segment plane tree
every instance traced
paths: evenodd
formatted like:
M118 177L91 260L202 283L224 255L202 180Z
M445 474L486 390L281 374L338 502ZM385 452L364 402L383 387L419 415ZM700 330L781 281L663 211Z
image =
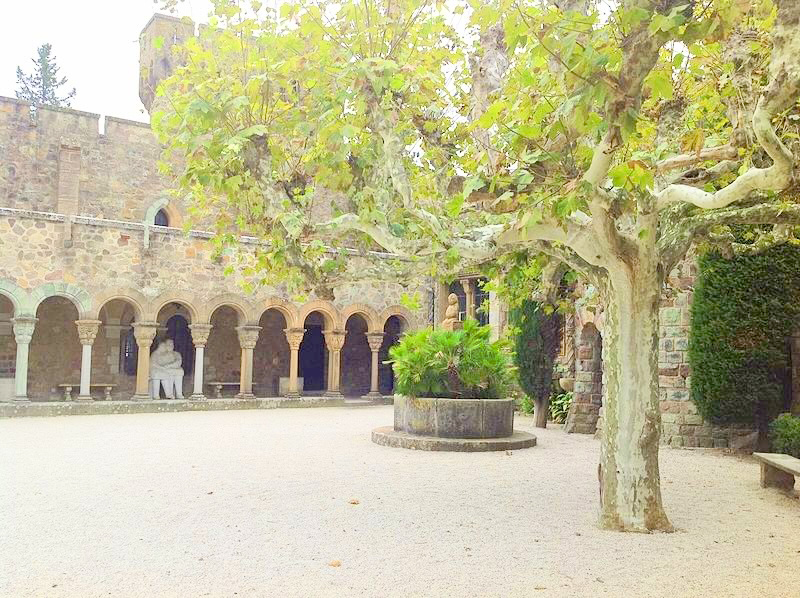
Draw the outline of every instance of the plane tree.
M630 531L670 530L659 485L658 308L666 277L691 247L716 246L726 252L751 251L792 239L800 213L795 201L800 80L800 6L792 0L621 0L612 3L583 0L499 0L495 2L384 0L284 2L278 15L257 2L215 0L213 22L181 50L185 66L161 86L153 125L161 134L182 192L199 214L211 214L218 223L218 242L235 247L241 230L265 241L256 261L247 267L254 276L330 295L336 285L359 276L405 277L442 274L479 263L510 264L523 253L562 263L595 287L604 308L604 417L600 463L601 526ZM318 203L330 202L329 217L319 218ZM393 258L377 259L376 249Z

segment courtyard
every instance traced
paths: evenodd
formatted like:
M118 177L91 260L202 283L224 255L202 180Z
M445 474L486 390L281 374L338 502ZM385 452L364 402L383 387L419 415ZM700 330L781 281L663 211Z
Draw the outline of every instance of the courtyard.
M621 534L601 530L596 526L598 441L588 435L564 434L557 426L535 432L540 442L535 448L507 453L430 453L380 447L370 441L370 429L392 422L392 406L0 419L0 596L31 596L653 596L796 596L800 575L800 526L796 499L759 487L758 464L717 451L661 449L664 504L678 531L671 534ZM534 432L531 418L517 417L516 428Z

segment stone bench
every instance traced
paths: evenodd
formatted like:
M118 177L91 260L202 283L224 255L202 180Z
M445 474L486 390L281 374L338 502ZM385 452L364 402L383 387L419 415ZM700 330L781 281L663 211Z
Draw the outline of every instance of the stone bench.
M222 382L215 381L211 382L207 382L206 384L214 389L214 398L222 398L222 389L230 387L233 388L240 388L240 382ZM253 383L254 390L257 384Z
M113 388L117 386L116 384L94 383L90 383L90 388L100 388L104 389L104 400L108 401L112 400L111 393ZM72 392L73 388L80 388L80 384L61 383L57 387L63 389L64 397L64 401L72 401Z
M760 462L761 468L761 487L774 487L786 490L792 490L795 482L795 476L800 476L800 459L785 454L771 453L753 453L753 456Z

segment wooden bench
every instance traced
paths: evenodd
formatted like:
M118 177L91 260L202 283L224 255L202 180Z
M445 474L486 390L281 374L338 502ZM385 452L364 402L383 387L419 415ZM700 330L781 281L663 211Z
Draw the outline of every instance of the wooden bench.
M760 462L761 468L761 487L776 487L787 491L793 489L795 481L795 476L800 476L800 459L785 454L771 453L753 453L753 456Z
M215 389L214 398L222 398L222 389L230 387L233 388L240 388L240 382L218 382L207 382L206 384ZM254 389L257 383L253 383L253 387Z
M104 400L108 401L112 400L111 393L113 388L117 386L116 384L92 383L89 388L100 388L104 389ZM73 388L80 388L80 384L74 384L64 383L57 386L63 390L65 401L72 401L72 392Z

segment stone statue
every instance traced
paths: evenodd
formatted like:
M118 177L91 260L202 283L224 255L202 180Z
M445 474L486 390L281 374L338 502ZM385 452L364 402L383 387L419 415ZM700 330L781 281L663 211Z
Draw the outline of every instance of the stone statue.
M160 389L163 385L165 396L169 399L177 398L183 399L182 385L184 373L181 354L174 350L174 343L173 339L167 339L159 345L151 355L151 367L150 371L151 387L151 398L156 399L160 397Z
M459 304L457 294L451 293L448 297L448 305L445 312L445 318L442 323L442 328L451 331L459 329L462 327L462 323L459 319Z

